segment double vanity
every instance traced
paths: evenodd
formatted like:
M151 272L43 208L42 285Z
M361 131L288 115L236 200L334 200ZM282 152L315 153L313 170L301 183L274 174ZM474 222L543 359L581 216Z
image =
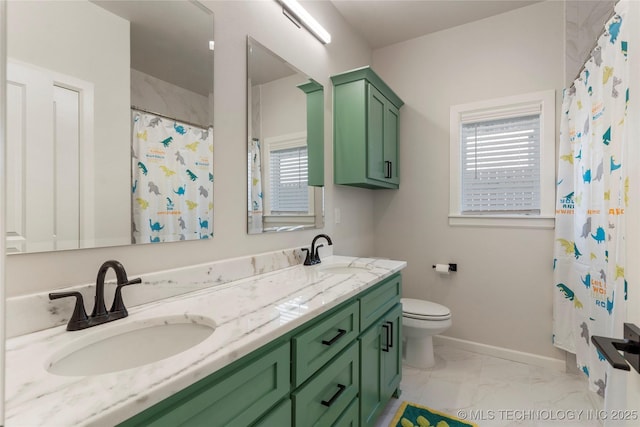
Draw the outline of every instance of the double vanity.
M7 341L7 425L118 425L128 426L229 425L250 426L373 425L390 397L397 394L401 376L401 278L399 272L407 263L380 259L325 256L320 264L304 267L302 251L289 250L223 261L142 276L142 283L122 290L130 316L113 322L75 332L64 329L72 310L72 302L47 301L47 320L62 325L13 337ZM23 301L8 301L9 310L29 304L23 297ZM31 303L43 305L43 296L34 296ZM87 294L93 286L71 289Z

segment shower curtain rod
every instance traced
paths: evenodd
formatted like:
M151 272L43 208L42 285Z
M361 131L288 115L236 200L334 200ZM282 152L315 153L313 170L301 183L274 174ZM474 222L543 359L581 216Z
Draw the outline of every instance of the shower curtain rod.
M192 126L198 127L204 129L213 128L213 125L209 125L205 126L200 124L187 121L181 119L177 119L169 116L152 111L138 107L134 105L130 105L132 110L136 110L140 112L151 114L167 119L186 124Z
M571 83L570 87L574 87L576 81L580 76L584 70L586 66L586 64L593 55L593 53L598 46L600 38L604 33L601 33L596 39L594 43L589 51L589 56L585 59L584 63ZM614 4L614 9L610 13L606 20L605 19L605 24L611 20L616 14L616 13Z

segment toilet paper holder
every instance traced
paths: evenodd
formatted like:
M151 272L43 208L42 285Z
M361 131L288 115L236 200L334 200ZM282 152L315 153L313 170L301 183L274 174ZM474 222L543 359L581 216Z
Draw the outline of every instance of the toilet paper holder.
M457 270L457 264L455 263L448 263L449 268L449 272L456 272ZM432 267L434 270L436 267L435 263Z

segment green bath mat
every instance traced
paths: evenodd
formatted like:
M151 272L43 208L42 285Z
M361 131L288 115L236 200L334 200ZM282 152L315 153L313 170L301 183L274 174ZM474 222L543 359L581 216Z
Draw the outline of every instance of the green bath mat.
M396 414L389 427L475 427L479 427L476 424L463 420L433 409L405 401L400 406Z

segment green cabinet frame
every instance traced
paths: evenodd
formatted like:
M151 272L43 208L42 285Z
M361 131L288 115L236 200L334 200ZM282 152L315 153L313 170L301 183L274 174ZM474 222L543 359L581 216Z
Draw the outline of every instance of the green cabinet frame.
M386 188L395 189L399 188L399 147L398 143L399 121L399 110L404 103L370 67L364 67L352 71L332 76L334 95L333 113L334 117L334 182L337 184L376 189Z

